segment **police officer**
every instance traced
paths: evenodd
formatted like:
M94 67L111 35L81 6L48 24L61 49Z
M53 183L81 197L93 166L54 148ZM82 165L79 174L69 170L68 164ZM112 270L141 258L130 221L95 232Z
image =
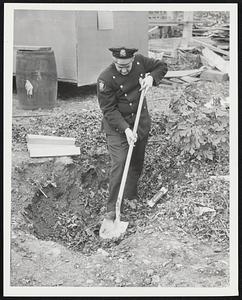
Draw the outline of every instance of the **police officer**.
M150 87L158 85L161 80L167 72L167 64L161 61L149 58L137 53L138 49L122 47L118 48L109 48L112 53L113 62L99 76L97 82L97 93L99 104L103 114L102 127L106 134L109 153L110 153L112 166L110 171L109 194L107 205L107 211L105 218L115 220L115 208L129 145L135 143L131 160L123 197L131 201L137 198L137 185L143 166L145 150L148 138L151 122L147 107L146 99L144 99L143 105L138 126L137 135L133 134L132 130L134 123L138 106L141 90L145 89L145 94Z

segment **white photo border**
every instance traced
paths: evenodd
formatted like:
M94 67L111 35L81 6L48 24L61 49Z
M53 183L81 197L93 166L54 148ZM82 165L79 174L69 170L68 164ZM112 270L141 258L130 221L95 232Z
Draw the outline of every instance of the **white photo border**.
M184 3L154 4L134 3L114 4L88 3L78 4L22 3L5 3L4 6L4 246L4 296L110 296L234 296L238 295L238 189L238 101L238 30L237 26L238 20L236 3L218 3L214 4L204 3ZM11 152L12 147L11 143L12 137L11 129L12 123L12 81L13 59L13 22L15 9L48 10L110 10L115 11L119 10L128 11L149 11L153 10L174 11L230 11L230 123L230 286L223 288L155 288L153 287L131 288L109 287L111 288L93 287L89 288L83 287L14 287L10 286L10 224L11 202Z

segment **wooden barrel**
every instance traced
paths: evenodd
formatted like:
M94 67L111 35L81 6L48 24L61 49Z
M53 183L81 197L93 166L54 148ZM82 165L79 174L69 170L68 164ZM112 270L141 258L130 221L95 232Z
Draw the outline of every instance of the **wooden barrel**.
M20 107L24 109L53 108L55 106L57 98L57 73L55 57L53 52L50 47L31 47L25 47L25 48L17 50L16 59L16 80L17 94L19 101Z

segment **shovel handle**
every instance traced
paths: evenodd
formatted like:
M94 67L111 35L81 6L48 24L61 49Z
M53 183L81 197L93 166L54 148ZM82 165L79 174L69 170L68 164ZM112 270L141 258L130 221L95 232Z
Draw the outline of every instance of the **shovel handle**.
M116 206L116 221L120 222L120 209L122 201L123 195L127 177L131 159L134 146L134 144L130 144L129 147L127 155L123 173L121 182L119 192L117 199ZM145 90L142 90L139 101L138 109L137 112L133 129L133 133L136 134L138 127L141 112L144 98L145 94Z

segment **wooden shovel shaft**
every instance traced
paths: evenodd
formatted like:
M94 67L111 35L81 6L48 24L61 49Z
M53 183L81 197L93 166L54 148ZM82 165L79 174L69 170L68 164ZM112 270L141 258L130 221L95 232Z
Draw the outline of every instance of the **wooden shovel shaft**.
M117 199L116 206L116 221L119 222L120 220L120 209L122 201L123 195L127 177L131 159L134 146L134 144L130 144L129 147L127 155L123 173L121 182L119 192ZM133 133L136 134L137 132L139 121L143 103L145 90L142 90L140 97L138 108L137 112L133 129Z

